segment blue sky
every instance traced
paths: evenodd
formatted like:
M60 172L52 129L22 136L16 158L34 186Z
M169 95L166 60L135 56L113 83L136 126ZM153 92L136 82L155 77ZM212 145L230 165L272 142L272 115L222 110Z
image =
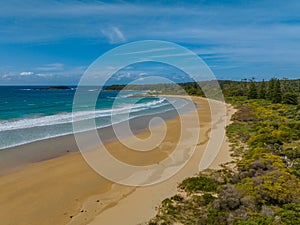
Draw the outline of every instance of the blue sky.
M268 0L256 1L207 1L203 0L181 1L104 1L88 0L82 1L52 0L12 0L0 2L0 85L19 84L76 84L85 70L94 60L107 51L122 44L134 41L151 39L175 42L195 52L207 63L218 79L232 79L239 80L245 77L254 77L258 80L265 79L275 76L279 78L286 77L291 79L300 77L300 4L299 0L275 1ZM140 65L132 66L121 72L125 78L144 71L153 74L161 72L161 65L154 64L152 67L148 65L144 66ZM169 70L165 66L164 70L167 75ZM177 71L170 69L170 75Z

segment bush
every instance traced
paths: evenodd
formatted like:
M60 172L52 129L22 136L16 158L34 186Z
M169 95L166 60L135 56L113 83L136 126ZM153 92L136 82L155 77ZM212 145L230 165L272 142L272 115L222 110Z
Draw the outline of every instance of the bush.
M213 201L214 199L215 201L215 197L208 193L206 193L202 196L204 200L204 202L206 205Z
M212 191L216 191L217 187L218 187L218 183L212 179L208 177L201 175L197 177L193 177L185 179L179 186L182 190L183 189L188 192L201 191L207 191L211 192Z
M300 224L300 204L290 203L292 204L287 204L283 206L283 209L279 211L279 212L275 215L280 216L280 220L285 224L290 225Z
M244 159L243 159L239 162L238 163L238 167L240 171L250 171L251 169L256 171L257 170L273 170L279 168L284 168L285 166L281 158L280 157L270 153L266 153L267 150L263 148L256 148L254 149L249 151L245 154Z
M280 151L280 154L283 156L289 157L288 158L293 160L294 159L300 158L300 146L296 146L298 147L291 148L287 148Z
M288 92L284 94L283 97L282 101L284 104L288 104L297 105L298 103L298 95L296 93Z
M257 213L257 214L252 215L252 218L246 220L236 219L233 224L236 225L267 225L274 224L273 222L273 218L269 218L263 215Z
M219 198L218 198L220 209L227 210L237 209L240 206L241 202L242 195L241 194L233 185L227 184L228 185L224 185L218 190L218 194Z
M281 145L283 144L282 140L279 135L274 135L271 130L267 133L266 133L255 135L250 138L248 142L249 146L254 147L263 147L267 145L272 145L276 144Z
M267 203L272 204L276 204L280 205L288 203L299 202L300 200L300 184L299 179L287 172L279 169L267 173L261 176L252 178L247 178L243 179L241 184L239 184L239 188L242 192L244 194L256 199L257 202L263 204Z

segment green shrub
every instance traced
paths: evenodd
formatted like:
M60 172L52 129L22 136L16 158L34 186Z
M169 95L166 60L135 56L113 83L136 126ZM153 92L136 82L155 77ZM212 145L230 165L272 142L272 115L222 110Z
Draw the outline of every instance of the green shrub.
M216 199L215 197L208 193L206 193L202 196L204 200L204 202L206 205L210 203L211 202Z
M257 170L259 167L263 170L270 170L280 168L284 168L285 166L281 158L280 157L270 153L266 152L269 151L263 148L256 148L254 149L249 151L245 154L244 158L237 163L238 167L240 171L248 171L251 169ZM262 165L257 165L260 163Z
M283 97L282 101L284 104L288 104L297 105L298 103L298 95L296 93L288 92L284 94Z
M247 178L243 179L241 183L238 186L242 193L251 197L255 199L259 203L263 204L267 203L272 204L280 204L278 205L295 202L300 202L300 184L299 180L293 175L283 170L278 169L267 173L261 176L252 178Z
M182 190L183 189L188 192L203 191L210 191L208 192L216 191L217 187L218 187L218 183L212 179L208 177L201 175L200 176L188 178L183 181L179 186Z
M273 224L273 218L269 218L265 216L258 213L254 213L250 219L244 220L240 219L236 219L233 224L236 225L268 225Z
M283 205L283 209L282 209L276 214L278 217L279 215L282 222L287 225L291 225L300 224L300 205L299 203L295 204L296 203L292 203L290 204Z

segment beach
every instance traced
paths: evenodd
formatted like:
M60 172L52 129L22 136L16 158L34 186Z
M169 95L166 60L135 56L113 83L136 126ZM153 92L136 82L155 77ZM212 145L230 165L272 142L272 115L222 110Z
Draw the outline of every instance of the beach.
M37 156L33 156L29 149L20 159L21 161L9 162L13 159L7 154L5 158L5 166L3 161L1 171L5 171L0 178L0 215L2 224L114 224L143 224L156 214L155 209L163 199L176 194L177 186L182 180L199 172L199 163L209 140L209 134L214 130L224 130L225 127L212 123L210 110L207 99L193 97L192 100L199 106L196 111L181 115L193 124L192 118L199 116L200 126L199 139L193 155L186 165L176 174L164 182L144 187L132 187L117 184L102 177L90 168L78 151L75 143L71 136L64 137L58 142L45 140L34 144L36 148L46 148L54 145L57 151ZM177 144L179 131L181 129L179 117L175 114L167 119L166 125L169 131L159 149L152 150L145 158L145 153L139 153L132 151L113 138L105 144L110 153L117 158L126 162L137 165L146 165L158 162L167 157ZM208 168L217 169L222 163L231 162L229 143L225 138L219 153ZM149 131L142 126L135 129L137 138L146 139L149 135ZM220 116L219 120L226 120L227 125L231 116L235 111L232 106L227 105L227 117ZM215 101L210 101L216 107L223 107L222 103ZM161 129L159 125L153 128L152 132L157 132ZM21 145L16 151L19 155L23 150ZM131 137L123 136L130 141Z

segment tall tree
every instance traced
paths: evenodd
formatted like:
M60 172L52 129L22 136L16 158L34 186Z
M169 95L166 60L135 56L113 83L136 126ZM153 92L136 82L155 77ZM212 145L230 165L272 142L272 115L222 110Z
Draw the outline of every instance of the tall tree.
M266 94L266 99L271 100L272 100L272 99L274 95L274 90L275 80L276 82L275 78L273 78L269 80L267 89Z
M256 85L254 81L250 81L248 92L248 98L251 99L256 99L257 97L257 90Z
M260 84L260 86L258 94L258 98L263 99L267 98L266 97L266 85L264 79Z
M280 80L278 79L276 79L274 85L273 91L272 102L275 103L280 103L282 100L282 94Z

